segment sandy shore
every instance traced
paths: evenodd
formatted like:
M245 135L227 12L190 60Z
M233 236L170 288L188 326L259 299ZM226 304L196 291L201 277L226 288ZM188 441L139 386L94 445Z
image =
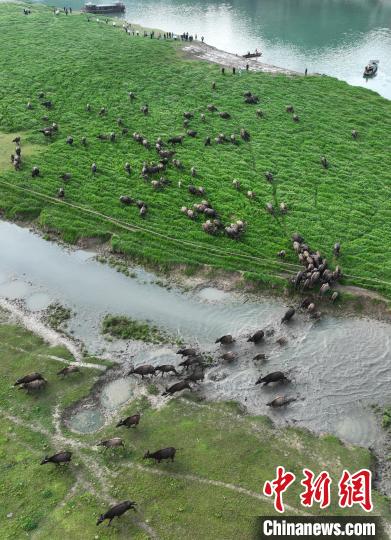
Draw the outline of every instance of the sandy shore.
M246 70L246 64L249 64L249 70L276 74L291 75L303 75L298 72L268 64L259 61L259 58L247 59L229 52L223 51L205 43L197 41L185 42L182 48L186 56L218 64L222 66L230 68L234 67L239 70Z

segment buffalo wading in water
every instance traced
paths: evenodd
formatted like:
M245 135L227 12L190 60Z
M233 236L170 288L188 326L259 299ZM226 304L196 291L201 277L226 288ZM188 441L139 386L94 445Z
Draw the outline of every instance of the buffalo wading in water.
M181 348L175 353L178 354L179 354L183 356L195 356L198 354L196 349L192 348L188 348L184 347L186 348Z
M249 337L247 341L250 342L254 342L252 343L256 344L260 342L264 339L264 335L265 335L263 330L259 330Z
M219 343L223 345L226 345L234 343L235 341L231 334L226 334L228 335L224 335L217 339L216 339L215 343Z
M127 500L116 505L112 507L98 518L96 525L99 525L106 520L109 520L108 526L110 526L112 521L115 517L119 518L127 511L130 509L136 510L136 502Z
M284 323L290 321L292 317L293 317L295 313L295 309L293 307L289 307L287 311L285 313L281 320L281 323Z
M295 401L297 401L297 398L293 397L282 396L278 396L271 401L265 404L268 406L274 408L282 407L287 405Z
M263 383L265 386L271 383L289 381L289 380L284 373L280 371L276 371L268 374L264 376L259 377L255 384L257 385Z

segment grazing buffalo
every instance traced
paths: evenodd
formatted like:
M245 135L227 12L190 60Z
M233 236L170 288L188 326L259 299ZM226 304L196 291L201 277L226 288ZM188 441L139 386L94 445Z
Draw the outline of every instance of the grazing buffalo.
M182 135L180 136L175 136L168 139L168 142L172 144L182 144L183 142L184 136Z
M137 427L140 421L141 416L142 415L138 412L133 415L127 417L116 424L116 427L120 427L123 426L129 428L133 427Z
M174 462L175 455L177 450L173 447L169 447L167 448L161 449L155 452L151 453L150 454L149 450L145 453L143 458L146 459L153 459L156 461L155 462L159 463L163 460L167 459L171 459L171 462Z
M149 111L149 109L148 105L143 105L140 109L140 110L144 115L148 115Z
M340 248L341 250L340 242L339 244L338 242L334 244L333 251L334 256L337 257L340 255Z
M288 105L286 108L286 112L290 113L294 113L294 107L292 105Z
M125 172L130 175L132 170L129 162L126 162L124 168Z
M321 163L324 168L327 169L329 167L329 163L325 156L322 156L320 160Z
M112 507L106 512L99 517L97 521L97 525L98 525L107 519L109 520L108 527L114 518L122 516L124 513L130 509L136 510L136 503L132 501L125 501Z
M176 369L175 366L171 365L160 365L155 368L156 371L160 371L162 377L165 373L174 373L175 375L179 375L179 374Z
M81 139L81 144L84 146L88 145L87 144L87 139L84 135Z
M65 197L65 192L63 187L59 188L57 193L57 197L61 199Z
M166 391L162 393L162 396L165 396L172 395L183 390L188 389L191 391L191 387L189 383L186 381L181 381L177 383L176 383L170 387L165 390Z
M35 379L35 380L21 384L20 387L21 388L25 389L28 393L42 390L46 386L47 382L45 379Z
M197 131L193 130L187 130L187 135L194 138L197 136Z
M23 384L31 382L35 380L44 380L44 378L41 374L37 372L34 372L17 379L13 386L23 385Z
M284 315L281 320L281 323L287 322L293 317L295 313L295 309L293 307L289 307L285 314Z
M128 373L128 375L134 374L135 375L141 375L142 379L144 379L144 376L149 375L155 375L155 367L151 365L147 364L143 365L142 365L135 368L133 367Z
M116 448L120 447L124 448L124 444L122 439L118 437L114 437L114 438L103 440L98 443L97 442L97 446L103 446L105 449L105 451L110 448Z
M196 356L197 354L197 353L196 349L192 348L181 348L175 353L178 354L179 354L183 356Z
M136 99L136 97L135 93L130 91L129 93L128 91L128 96L130 100L132 100Z
M230 119L231 117L231 115L227 112L220 112L219 115L222 119Z
M68 136L66 139L66 144L71 145L73 144L74 140L72 136Z
M234 343L235 341L231 334L227 334L229 335L224 335L217 339L216 339L215 343L219 343L225 345Z
M250 133L246 130L242 128L240 131L240 136L242 139L243 140L247 142L250 140Z
M206 139L204 141L204 146L211 146L211 139L210 137L206 137Z
M218 110L216 106L214 104L211 104L207 105L207 108L209 112L216 112Z
M254 342L252 343L256 344L260 342L264 339L264 331L262 330L257 330L253 335L249 337L247 341L250 342Z
M97 170L97 166L95 162L91 165L91 170L92 174L96 174Z
M296 114L294 114L292 118L294 122L298 123L299 121L299 116Z
M257 380L255 384L259 384L263 383L265 386L269 384L270 383L278 382L289 381L283 372L279 371L277 371L269 374L263 377L262 376Z
M183 115L184 118L189 120L190 119L194 118L194 113L190 112L184 112Z
M11 141L19 145L21 141L21 137L19 136L17 136Z
M40 175L40 171L38 167L34 166L31 173L32 177L36 177Z
M64 181L66 182L70 180L72 177L71 173L64 173L60 175L60 178Z
M285 258L286 254L286 251L284 250L282 250L278 252L277 255L278 257L282 259Z
M134 199L133 199L129 196L124 195L120 196L119 200L122 204L127 205L132 205L134 203Z
M266 404L267 406L275 408L285 406L292 402L296 401L298 399L296 398L284 396L278 396Z
M67 376L68 375L72 373L80 372L80 368L76 365L74 364L65 367L59 371L58 370L57 375Z
M49 463L53 463L57 465L59 465L62 463L68 463L71 461L72 453L68 451L63 451L50 456L45 456L45 458L41 461L41 465Z
M358 133L354 128L351 133L352 138L355 140L358 138Z

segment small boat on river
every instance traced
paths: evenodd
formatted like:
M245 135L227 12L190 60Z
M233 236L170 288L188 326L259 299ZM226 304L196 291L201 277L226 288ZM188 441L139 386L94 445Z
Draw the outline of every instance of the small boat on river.
M247 59L254 58L262 56L262 52L260 52L257 50L253 53L248 52L248 53L243 55L242 57Z
M371 60L365 67L363 76L366 77L373 77L377 72L378 68L379 60Z
M84 11L88 13L99 14L106 14L120 12L125 12L125 4L121 2L117 2L110 4L94 4L89 2L84 5Z

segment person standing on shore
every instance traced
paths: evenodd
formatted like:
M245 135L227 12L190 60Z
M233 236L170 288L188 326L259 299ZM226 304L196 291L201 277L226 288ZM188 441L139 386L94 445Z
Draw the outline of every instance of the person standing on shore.
M201 36L201 42L204 43L204 36Z
M309 69L305 68L305 76L307 76L308 70Z

